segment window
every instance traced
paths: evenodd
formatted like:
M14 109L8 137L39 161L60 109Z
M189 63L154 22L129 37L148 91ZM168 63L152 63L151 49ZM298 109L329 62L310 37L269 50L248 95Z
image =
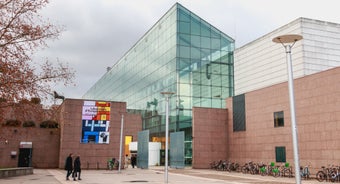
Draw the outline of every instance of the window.
M274 127L283 127L284 125L284 112L282 111L278 111L280 112L274 112Z
M245 131L246 129L246 121L245 116L246 118L245 103L245 95L243 94L236 96L233 97L233 130L234 132L241 131Z
M276 162L286 162L286 154L285 147L275 147Z

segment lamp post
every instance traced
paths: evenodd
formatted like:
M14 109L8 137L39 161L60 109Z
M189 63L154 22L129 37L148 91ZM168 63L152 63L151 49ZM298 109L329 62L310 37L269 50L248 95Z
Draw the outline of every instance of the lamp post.
M122 113L121 118L121 123L120 138L120 143L119 156L118 173L122 172L121 171L122 156L122 152L123 136L124 120L124 116Z
M175 93L173 92L161 92L162 95L165 96L166 100L166 124L165 135L166 133L165 138L165 175L164 177L165 181L163 182L168 183L168 140L169 118L169 98Z
M285 49L286 55L287 64L288 76L289 98L290 102L291 122L292 135L293 143L294 160L295 170L295 175L296 183L299 184L301 183L300 170L299 159L298 144L297 129L296 124L295 105L294 92L293 77L292 62L291 53L291 49L297 41L301 40L303 37L300 35L293 34L289 35L284 35L273 38L273 42L277 43L281 43Z

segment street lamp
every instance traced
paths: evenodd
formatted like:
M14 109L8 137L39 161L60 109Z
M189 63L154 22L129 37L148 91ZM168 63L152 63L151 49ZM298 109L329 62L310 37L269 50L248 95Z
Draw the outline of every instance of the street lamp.
M166 126L165 133L166 133L165 140L165 173L164 180L165 178L165 183L168 183L168 137L169 121L169 98L174 94L176 94L173 92L161 92L162 95L165 96L166 100Z
M295 175L296 183L299 184L301 183L300 171L299 160L298 144L297 129L296 125L295 106L294 92L293 77L292 62L291 53L291 49L297 41L301 40L303 37L300 35L293 34L289 35L284 35L273 38L273 42L277 43L281 43L285 49L286 55L287 64L288 76L289 98L290 102L291 122L292 135L293 143L294 159L295 171Z
M118 169L118 173L122 172L121 171L122 161L122 151L123 141L123 137L124 121L124 116L122 113L121 118L121 123L120 138L120 142L119 157L119 162L118 166L119 165Z

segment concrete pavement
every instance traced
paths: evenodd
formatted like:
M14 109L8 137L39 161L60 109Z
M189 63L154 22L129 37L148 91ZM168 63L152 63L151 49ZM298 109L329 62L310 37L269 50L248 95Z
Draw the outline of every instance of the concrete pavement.
M164 183L164 167L152 167L148 169L134 169L130 168L123 170L119 173L115 169L114 171L102 170L82 170L82 180L76 181L71 180L67 181L65 177L67 171L55 169L34 169L34 174L30 175L0 179L0 184L103 184L126 183L142 183L159 184ZM271 176L265 176L236 173L232 173L221 171L198 169L184 168L186 169L171 169L170 167L168 175L168 183L179 184L177 183L194 184L205 184L209 183L214 184L282 184L296 183L294 178L275 178ZM302 184L315 184L320 182L313 180L303 180Z

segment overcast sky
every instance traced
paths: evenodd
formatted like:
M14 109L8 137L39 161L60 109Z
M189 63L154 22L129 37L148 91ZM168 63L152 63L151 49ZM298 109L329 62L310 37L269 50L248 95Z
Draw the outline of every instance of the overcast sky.
M42 50L35 54L34 60L38 61L42 58L48 58L52 61L58 59L69 64L76 72L76 86L66 87L59 85L53 86L56 91L68 98L81 98L84 93L105 73L108 66L111 66L127 52L177 1L188 9L220 30L236 40L236 48L240 47L298 18L303 17L327 21L331 22L340 23L339 0L217 0L102 0L50 0L48 6L41 11L41 15L52 23L65 26L65 30L60 36L58 40L48 42L49 47Z

